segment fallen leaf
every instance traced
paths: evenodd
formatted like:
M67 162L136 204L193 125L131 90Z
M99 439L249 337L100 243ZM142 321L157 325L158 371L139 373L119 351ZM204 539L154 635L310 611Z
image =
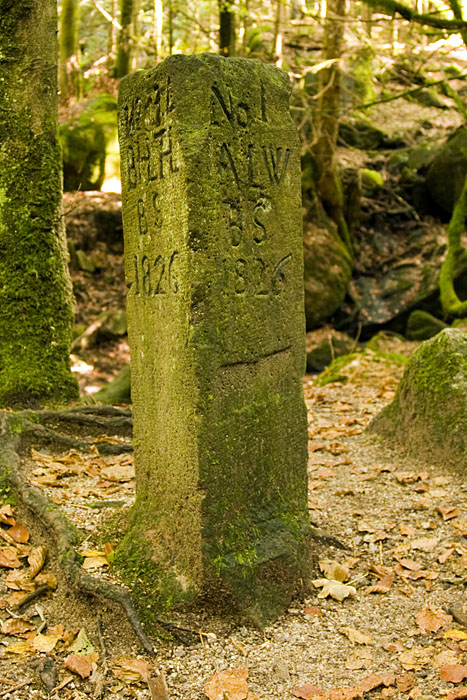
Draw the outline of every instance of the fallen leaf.
M135 469L133 464L117 464L106 467L101 470L101 475L109 481L118 482L126 482L131 480L135 478Z
M128 683L147 682L150 677L151 671L151 665L143 659L132 657L123 657L112 665L112 671L116 677Z
M338 630L343 634L353 643L365 645L369 645L373 644L373 638L369 635L361 632L353 628L349 627L345 627Z
M11 504L5 504L0 507L0 522L11 526L15 524L15 519L13 515L13 510Z
M423 666L425 666L429 664L434 653L434 648L430 647L425 648L415 647L400 654L398 658L401 664L405 670L421 670Z
M85 628L81 628L73 642L69 647L70 651L79 656L84 656L92 654L94 652L94 648L87 635Z
M109 561L105 555L101 556L87 556L84 560L82 564L82 568L86 570L90 570L110 565Z
M316 472L316 476L320 479L328 479L333 477L337 475L334 469L325 467L320 467Z
M453 506L437 506L436 511L440 513L444 521L446 521L459 516L460 512L458 508Z
M446 700L463 700L461 699L467 698L467 686L465 686L453 690L447 693Z
M322 610L318 607L314 606L306 605L304 609L304 614L307 615L312 615L321 616L324 614ZM466 637L467 639L467 634Z
M404 524L400 524L399 528L400 532L401 535L406 536L415 536L417 532L416 528L412 526Z
M21 523L17 523L8 529L8 533L16 542L21 543L27 543L30 537L29 531L25 525Z
M147 681L151 696L151 700L169 700L168 688L163 673L159 673L154 677L149 677ZM255 700L256 697L249 693L248 696L248 700Z
M438 558L438 562L443 564L444 563L451 557L455 550L453 548L449 549L446 549Z
M29 640L19 640L14 642L4 649L4 653L9 653L19 655L26 655L36 653L30 646Z
M321 571L327 579L331 579L343 583L348 579L349 575L349 570L347 566L336 561L332 560L320 560L318 563Z
M394 582L395 578L394 574L391 574L384 577L374 585L370 586L367 590L368 593L378 593L383 594L389 592Z
M411 549L420 550L427 552L431 552L435 549L438 544L439 540L437 537L421 537L412 541L410 544Z
M326 691L323 690L309 684L298 687L292 690L291 694L298 698L302 700L313 700L320 697L325 697Z
M10 618L3 623L0 630L1 633L7 635L19 636L34 629L34 626L29 622L21 618Z
M214 673L204 686L204 694L211 700L243 700L247 698L248 692L248 686L247 682L248 674L248 669L245 667L234 669L230 669L223 671Z
M383 686L387 687L395 684L396 678L394 674L373 673L363 678L356 687L363 693L365 693L380 687Z
M459 640L463 640L467 639L467 633L462 630L454 629L452 629L447 631L443 633L443 638L448 639Z
M397 640L398 641L388 643L388 644L383 645L383 649L391 653L395 653L404 651L405 648L401 641Z
M394 472L394 476L399 483L406 484L417 482L421 476L414 472L408 471L398 471Z
M4 582L7 587L17 591L32 591L36 589L36 585L31 579L28 571L19 571L15 570L17 571L12 571L5 577Z
M318 594L317 598L325 598L329 596L341 602L349 596L352 596L356 594L356 589L352 586L344 584L340 582L326 579L318 579L311 581L315 587L322 587L322 591Z
M84 679L90 676L97 661L98 656L96 652L93 652L92 654L81 656L73 653L66 657L64 663L64 667L80 676Z
M44 565L46 560L47 552L47 547L40 545L34 548L31 553L28 557L28 561L30 568L28 574L32 580L37 575Z
M467 676L467 667L459 664L448 664L440 667L440 676L441 680L448 682L457 683L461 683Z
M432 665L434 669L439 669L444 666L449 665L456 665L460 663L460 659L452 649L445 649L434 655L432 661Z
M41 634L37 634L32 640L31 645L36 651L44 653L50 653L55 647L57 643L61 637L58 635L49 634L45 635Z
M2 547L0 550L0 566L7 568L21 568L21 563L17 556L16 550L12 547Z
M416 680L413 674L407 673L397 678L396 684L398 691L403 692L412 689L415 685Z
M418 611L416 618L417 625L425 632L436 632L443 626L448 623L452 622L452 616L445 613L443 610L439 609L433 610L429 608Z
M34 582L40 585L47 585L50 589L54 590L58 587L58 582L55 574L47 572L41 572L35 577Z

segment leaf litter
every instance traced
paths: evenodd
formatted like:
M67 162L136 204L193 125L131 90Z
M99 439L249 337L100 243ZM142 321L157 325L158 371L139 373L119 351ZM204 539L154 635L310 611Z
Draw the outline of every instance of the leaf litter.
M139 655L133 639L117 633L102 647L93 625L68 625L66 609L54 612L53 580L39 578L56 575L44 544L27 524L17 521L16 509L6 504L0 507L0 577L2 582L0 601L2 674L10 682L18 680L19 662L29 685L14 694L15 700L49 697L27 665L37 658L51 658L58 671L57 699L74 700L87 697L96 687L96 679L104 674L105 698L120 700L129 697L154 700L279 700L296 697L334 700L433 697L466 698L467 629L451 611L456 606L467 619L467 607L463 610L463 587L467 577L467 550L461 539L467 535L467 517L462 478L398 456L385 447L369 443L358 434L393 394L400 368L384 366L368 357L353 366L348 383L319 387L310 379L304 383L309 415L310 516L316 528L345 545L345 550L326 543L318 547L319 564L310 574L311 585L306 598L292 602L287 614L261 632L244 626L237 619L225 620L194 614L174 619L199 631L199 642L186 646L156 639L157 661ZM115 577L111 564L117 540L104 542L101 532L110 513L127 511L134 499L134 475L131 455L104 458L97 453L56 455L37 449L25 463L31 481L46 492L86 536L79 550L85 567L96 577ZM15 614L17 602L44 584L47 589L45 624L37 612L35 602ZM94 616L103 614L100 606Z

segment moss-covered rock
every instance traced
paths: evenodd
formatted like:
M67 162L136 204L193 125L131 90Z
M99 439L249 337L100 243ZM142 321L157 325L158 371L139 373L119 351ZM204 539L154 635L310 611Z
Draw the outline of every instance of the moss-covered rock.
M459 197L463 187L467 171L467 127L461 127L451 136L434 157L426 176L426 183L429 193L436 205L449 214L453 212L454 205Z
M327 326L307 333L306 338L307 362L307 373L321 372L336 358L350 353L361 347L351 336L337 331L329 326Z
M336 382L345 383L348 381L364 383L370 380L375 370L375 365L384 365L389 372L393 367L398 369L406 364L407 360L406 356L398 353L390 352L375 352L370 349L366 349L362 352L355 352L335 358L331 363L316 379L317 384L321 386Z
M387 140L387 135L381 130L366 120L360 119L351 119L343 121L339 124L339 139L344 145L357 148L361 150L374 150L383 146Z
M410 359L393 401L371 423L369 431L393 442L399 447L428 460L433 463L448 464L463 470L467 453L467 333L454 329L446 329L429 340L423 342Z
M127 365L118 373L115 378L92 396L97 401L106 404L112 404L131 403L131 374L130 365Z
M359 171L359 177L361 182L362 194L367 197L371 198L376 196L382 189L384 185L384 180L382 174L375 170L365 168L361 168Z
M447 324L425 311L417 309L412 312L408 318L405 335L410 340L415 340L420 341L427 340L436 335L444 329L447 328Z

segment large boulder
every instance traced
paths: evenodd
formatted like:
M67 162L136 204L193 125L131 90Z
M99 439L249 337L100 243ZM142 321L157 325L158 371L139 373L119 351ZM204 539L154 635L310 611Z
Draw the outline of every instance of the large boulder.
M370 424L369 431L390 440L410 453L436 464L447 464L463 470L467 453L467 333L454 329L445 329L433 338L422 343L410 359L393 401Z
M461 193L467 172L467 127L464 126L455 131L437 153L428 169L426 177L426 185L433 201L447 214L451 214L455 203Z
M336 311L345 297L352 271L352 264L351 257L345 245L337 233L337 227L333 226L326 227L310 222L305 222L304 239L304 273L306 322L307 330L316 328Z

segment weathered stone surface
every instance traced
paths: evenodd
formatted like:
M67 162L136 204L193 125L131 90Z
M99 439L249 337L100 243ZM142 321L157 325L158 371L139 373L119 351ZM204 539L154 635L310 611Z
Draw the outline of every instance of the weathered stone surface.
M193 599L199 594L236 601L250 618L261 624L283 611L306 568L308 527L306 485L307 430L301 380L305 365L299 143L288 109L289 86L285 73L255 61L207 56L172 56L154 70L139 72L122 81L119 104L119 132L122 161L123 210L134 420L137 497L132 526L116 558L131 586L146 597L144 604L168 605Z
M408 318L405 335L410 340L417 340L421 341L426 340L434 336L447 327L447 324L425 311L416 309L412 312Z
M310 332L306 334L307 367L307 372L321 372L337 357L351 353L361 349L361 347L355 339L348 335L335 330L329 326L324 327Z
M467 450L467 411L465 398L467 394L467 333L453 329L445 329L433 338L422 343L411 357L392 403L384 409L371 423L369 430L395 442L398 446L432 462L464 469Z

